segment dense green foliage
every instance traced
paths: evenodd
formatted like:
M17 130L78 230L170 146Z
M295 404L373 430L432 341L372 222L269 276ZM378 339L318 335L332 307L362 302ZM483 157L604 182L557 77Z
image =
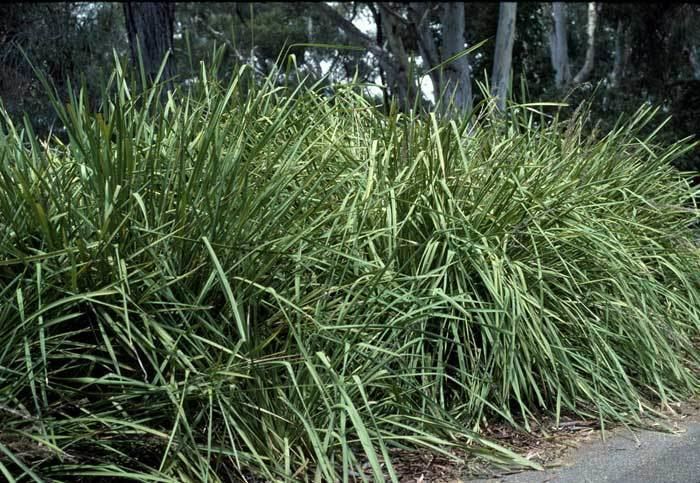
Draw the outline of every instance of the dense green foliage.
M494 116L485 103L474 118L448 121L380 111L366 101L357 85L339 87L331 99L301 81L295 89L249 83L242 70L229 85L221 85L204 69L189 90L162 97L157 87L137 93L118 67L102 95L104 103L94 108L80 92L66 105L53 98L68 141L35 138L29 121L16 126L4 110L0 139L0 363L0 472L7 478L61 481L120 477L143 481L230 481L252 474L275 480L397 479L391 457L398 448L440 452L458 458L458 450L517 465L529 462L479 436L484 420L500 419L525 430L538 414L572 414L634 424L658 402L669 402L697 390L700 356L693 346L700 333L700 256L688 230L699 214L688 206L690 189L668 164L692 146L683 142L663 147L638 132L654 113L645 108L598 140L581 136L584 113L563 124L528 105L511 106L506 116Z

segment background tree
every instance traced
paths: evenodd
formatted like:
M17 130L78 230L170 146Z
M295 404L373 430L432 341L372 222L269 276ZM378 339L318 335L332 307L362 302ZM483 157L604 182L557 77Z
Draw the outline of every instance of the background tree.
M113 64L112 48L124 53L126 46L123 25L122 7L115 3L89 3L54 2L50 3L4 3L0 5L0 98L8 112L18 121L26 113L32 120L35 130L42 136L48 133L55 120L55 114L46 100L45 93L25 55L29 58L34 66L45 72L54 83L59 94L65 98L69 82L83 84L88 101L94 103L99 102L100 82Z
M135 66L139 66L139 48L146 76L152 80L157 74L167 53L172 55L175 12L174 4L170 2L125 2L123 5L126 30L128 35L131 57ZM174 61L168 57L163 73L163 80L169 80L175 76Z
M471 70L468 57L463 55L455 60L448 61L465 49L465 4L461 2L450 3L442 5L442 42L441 55L438 60L442 63L448 62L440 69L444 72L437 92L442 93L443 89L446 98L453 100L455 109L464 112L471 112L473 103L471 77ZM432 69L438 66L428 66Z
M567 20L566 15L567 11L566 4L562 2L553 2L551 5L552 27L549 34L550 42L551 61L555 74L555 87L560 88L569 83L571 75L569 60L567 30Z
M390 87L395 92L400 106L409 108L415 104L418 94L418 88L415 76L416 72L415 65L411 61L410 51L407 47L406 43L408 26L404 14L403 9L399 10L396 5L388 3L376 3L381 19L381 28L386 40L390 57L395 68L388 70Z
M618 88L623 77L625 68L629 55L630 48L629 43L629 29L623 20L618 18L615 36L614 59L609 83L611 88Z
M585 59L584 63L579 72L575 75L573 80L574 84L578 84L586 80L590 75L594 65L595 51L595 35L597 24L597 6L595 2L588 2L587 37L587 45Z
M464 113L481 101L481 90L471 86L492 77L502 58L497 54L499 15L498 2L422 2L178 3L174 10L171 4L122 4L99 2L17 4L3 4L0 10L0 96L11 115L18 119L26 112L35 122L35 127L46 134L53 120L38 83L20 48L53 80L61 97L82 82L90 103L98 103L103 74L113 62L113 50L122 58L134 57L135 38L142 36L146 74L153 77L166 51L173 50L164 76L179 75L175 84L192 82L201 60L210 59L215 46L225 45L217 75L226 78L242 63L250 64L259 80L268 74L284 54L294 54L301 76L323 81L331 93L333 84L345 82L357 75L358 80L383 86L366 92L385 107L395 98L404 107L415 105L431 108L429 89L423 91L420 86L430 85L436 97L442 93L454 99L456 108ZM530 2L518 4L515 15L518 28L512 40L512 85L525 85L529 101L566 99L572 107L560 109L564 117L593 92L574 85L585 80L592 85L601 84L592 101L592 118L603 131L612 126L620 113L632 111L644 101L659 105L672 117L669 139L699 132L697 81L700 77L700 6L684 3L620 4L596 2L597 9L586 3ZM485 39L485 47L447 63L447 59ZM278 82L294 82L296 78L280 78ZM317 43L352 48L320 47Z
M435 97L442 98L443 114L467 113L471 111L473 102L470 57L462 52L466 49L466 17L464 4L459 2L430 3L422 2L412 2L408 4L375 4L382 18L392 18L389 22L382 22L382 31L387 40L386 44L392 59L397 59L399 74L394 83L400 90L403 83L410 89L415 89L416 80L402 77L401 72L413 71L413 77L422 72L429 76ZM422 93L408 98L409 104L422 99ZM386 30L391 24L391 32Z
M492 94L497 98L497 105L500 110L505 110L508 83L510 76L513 45L515 36L517 3L513 2L500 2L500 9L491 83L492 87Z

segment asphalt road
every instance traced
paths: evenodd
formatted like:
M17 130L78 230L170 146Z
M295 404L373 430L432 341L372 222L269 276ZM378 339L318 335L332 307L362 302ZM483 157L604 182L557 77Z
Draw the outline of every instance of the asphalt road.
M491 479L469 480L474 483L586 483L591 482L630 483L700 483L700 422L688 422L681 425L686 430L678 434L672 434L647 431L617 433L608 437L605 442L600 440L582 445L567 456L565 466L541 472L529 471Z

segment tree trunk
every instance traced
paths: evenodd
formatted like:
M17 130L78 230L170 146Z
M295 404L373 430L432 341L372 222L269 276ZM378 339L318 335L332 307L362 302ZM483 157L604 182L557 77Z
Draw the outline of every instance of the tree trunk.
M378 3L378 7L381 17L382 26L382 31L387 41L388 46L394 62L395 70L391 72L387 72L392 90L397 96L400 108L404 110L410 110L414 105L419 95L418 90L409 60L409 57L400 34L401 25L396 17L398 13L391 11L390 6L382 3Z
M161 80L169 81L174 75L174 63L172 57L174 22L174 4L169 2L125 2L123 7L132 60L135 66L139 66L138 46L140 46L142 60L146 76L152 81L158 73L166 53L170 53L162 75Z
M436 92L436 99L442 94L444 98L442 105L443 113L448 116L455 114L465 114L472 111L472 92L470 67L467 55L462 56L450 62L443 67L440 83L441 92ZM442 62L459 53L465 49L465 14L463 2L445 2L442 7L442 13L443 43L441 55Z
M376 57L380 68L386 76L387 80L387 84L390 88L399 78L399 67L384 46L385 42L378 43L377 40L370 37L361 31L350 21L343 16L333 7L325 2L319 2L313 5L318 7L331 22L338 26L352 42L356 42L363 46ZM387 37L384 27L385 22L381 19L385 16L386 5L381 5L385 8L378 9L378 14L374 18L379 18L380 22L377 26L378 32L381 30L383 37Z
M700 61L698 58L698 50L695 46L691 46L688 50L688 55L693 74L693 78L696 80L700 80Z
M574 84L578 84L587 80L594 67L595 41L595 34L597 23L597 7L595 2L589 2L588 5L587 41L587 47L585 61L581 69L576 75L573 80Z
M300 59L300 61L303 61L308 67L315 79L320 79L323 75L323 70L318 59L315 55L307 55L308 51L304 51L304 59ZM313 43L314 37L314 29L313 20L310 15L306 20L306 39L309 44ZM333 64L331 64L331 68L329 71L332 69Z
M513 2L500 2L499 17L495 50L491 83L491 93L497 100L497 106L500 111L505 110L507 92L510 75L512 60L512 53L515 34L516 15L517 3Z
M432 68L440 64L440 57L436 43L430 25L430 20L429 16L430 12L431 4L423 2L410 2L408 11L409 13L409 18L415 31L418 47L423 63L424 68L430 70L429 74L433 87L436 98L441 89L440 80L440 73L438 69L432 70Z
M566 12L566 5L561 2L552 2L551 11L553 22L553 27L550 33L550 49L552 66L555 72L555 84L557 88L561 88L569 83L571 76L568 55L567 29Z
M622 20L618 20L616 32L613 68L610 77L610 85L613 89L619 87L623 74L625 55L625 38L626 34Z
M384 42L384 38L382 29L381 14L374 4L370 2L368 6L374 18L376 29L376 43L378 46L382 46ZM383 86L386 86L386 72L381 62L378 62L378 68L380 81ZM383 106L388 107L389 105L389 94L385 87L382 91Z

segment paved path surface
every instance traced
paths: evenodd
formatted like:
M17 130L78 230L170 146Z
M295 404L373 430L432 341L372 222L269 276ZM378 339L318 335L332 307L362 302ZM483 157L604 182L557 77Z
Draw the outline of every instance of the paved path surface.
M541 472L529 471L490 479L468 480L474 483L591 483L598 482L623 483L700 483L700 422L684 422L680 426L685 432L674 434L647 431L631 432L620 432L606 437L606 443L599 439L582 445L567 456L565 466Z

